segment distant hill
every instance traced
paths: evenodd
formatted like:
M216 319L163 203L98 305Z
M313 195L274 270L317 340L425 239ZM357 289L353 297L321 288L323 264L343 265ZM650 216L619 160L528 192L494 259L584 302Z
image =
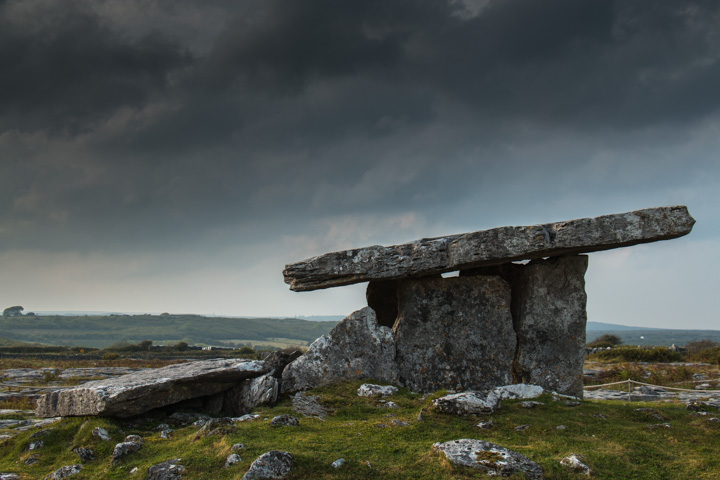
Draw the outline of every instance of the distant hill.
M333 328L336 323L328 321L311 321L299 319L206 317L197 315L163 315L97 315L67 316L63 315L43 316L0 317L0 331L10 339L56 345L98 347L103 348L119 341L136 342L143 340L151 340L156 343L185 341L192 344L222 345L261 344L281 347L292 345L307 345Z

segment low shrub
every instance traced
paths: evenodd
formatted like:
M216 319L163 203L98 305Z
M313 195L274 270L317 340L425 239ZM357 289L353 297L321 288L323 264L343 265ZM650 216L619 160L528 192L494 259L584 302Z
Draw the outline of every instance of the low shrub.
M672 351L666 347L644 347L623 346L601 351L588 356L588 359L604 361L623 362L660 362L667 363L684 361L683 355L679 352Z

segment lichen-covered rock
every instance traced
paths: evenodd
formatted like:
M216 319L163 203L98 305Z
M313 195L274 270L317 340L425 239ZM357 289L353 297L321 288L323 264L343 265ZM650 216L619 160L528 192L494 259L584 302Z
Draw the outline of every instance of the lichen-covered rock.
M496 387L491 390L493 394L504 400L523 399L523 400L536 398L543 394L544 390L541 386L521 383L516 384L506 385Z
M293 411L294 411L305 416L324 418L328 413L326 408L322 405L321 405L317 396L311 395L304 392L298 392L292 397Z
M100 427L95 427L92 432L92 435L97 437L103 441L109 441L111 438L109 434L104 428Z
M399 390L398 387L390 385L362 384L358 389L356 394L359 396L369 397L384 396L388 396L392 395L397 394Z
M433 449L444 454L452 464L465 466L486 472L488 475L505 477L518 474L524 475L529 480L542 480L544 477L542 469L539 465L523 455L498 445L481 440L471 439L462 439L441 443L434 443Z
M182 475L185 471L185 467L179 463L182 460L179 458L175 458L150 467L148 473L148 480L182 480Z
M441 389L460 390L481 390L512 383L512 366L516 345L516 340L510 308L511 297L509 285L499 277L474 276L466 277L414 279L403 282L398 289L398 317L394 328L400 384L415 392L433 392Z
M94 452L90 447L77 447L72 450L80 459L82 463L85 463L96 459Z
M259 376L269 372L271 367L261 361L251 361L235 359L215 359L177 364L116 377L84 383L78 387L51 392L40 397L37 403L36 414L41 417L101 415L106 416L129 417L141 414L152 409L178 403L184 400L216 394L230 388L235 384L245 379Z
M367 307L353 313L338 324L332 331L313 342L306 353L288 365L282 374L282 392L311 389L320 386L354 379L373 378L388 383L397 383L397 367L395 361L395 344L392 329L377 325L375 312L371 308Z
M433 403L435 407L444 413L459 415L469 415L493 413L496 409L500 408L501 402L500 396L489 392L468 391L459 393L447 395L434 400Z
M505 263L519 260L579 254L675 238L688 234L695 222L684 205L653 208L618 214L531 226L503 227L469 233L420 240L396 246L374 246L325 254L286 266L283 272L285 280L293 291L305 291L358 283L373 280L387 280L428 275L464 269Z
M230 467L239 463L243 460L242 459L238 454L234 453L232 454L231 454L226 458L225 465L226 468Z
M141 438L136 435L129 435L124 442L118 443L114 448L112 455L113 462L116 462L127 455L138 451L142 448L143 442Z
M12 473L0 473L0 480L18 480L20 479L19 475Z
M243 477L243 480L273 480L285 478L290 472L293 466L293 457L289 452L279 451L270 451L257 458L251 465L249 469Z
M521 268L511 284L513 289L512 308L518 342L518 349L514 366L515 377L522 382L541 386L547 390L578 397L583 396L583 370L587 316L586 311L586 297L584 276L588 263L588 257L583 255L550 258L546 260L534 260Z
M577 472L582 473L588 476L592 475L592 471L589 466L584 463L582 456L573 453L563 458L560 462L561 465L568 467Z
M46 476L44 480L61 480L77 474L83 469L82 465L78 464L72 465L64 466L52 473Z
M299 426L299 421L296 417L289 415L283 414L273 418L271 421L271 426Z
M248 413L258 406L263 405L273 404L277 401L279 386L278 379L269 373L259 377L246 380L239 385L228 390L224 393L224 397L222 405L222 413L229 415L236 416Z

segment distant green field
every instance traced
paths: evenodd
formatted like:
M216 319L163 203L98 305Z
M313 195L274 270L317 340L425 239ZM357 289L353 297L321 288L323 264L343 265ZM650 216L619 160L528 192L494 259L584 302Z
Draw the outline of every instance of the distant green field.
M298 319L205 317L197 315L111 315L107 316L36 316L0 317L0 330L8 339L54 345L71 345L103 348L119 341L125 341L133 343L145 340L172 342L185 341L192 344L233 345L239 339L244 343L259 345L281 344L285 346L306 345L332 329L337 322L310 321Z

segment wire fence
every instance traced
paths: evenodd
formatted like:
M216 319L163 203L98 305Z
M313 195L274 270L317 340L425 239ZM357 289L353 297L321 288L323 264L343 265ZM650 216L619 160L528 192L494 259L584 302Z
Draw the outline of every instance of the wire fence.
M691 392L701 394L705 393L720 394L720 390L691 389L687 389L674 387L670 387L652 384L629 379L621 381L598 385L588 385L584 386L585 390L611 386L628 384L628 392L630 392L632 385L645 386L667 390L671 391L686 392Z

